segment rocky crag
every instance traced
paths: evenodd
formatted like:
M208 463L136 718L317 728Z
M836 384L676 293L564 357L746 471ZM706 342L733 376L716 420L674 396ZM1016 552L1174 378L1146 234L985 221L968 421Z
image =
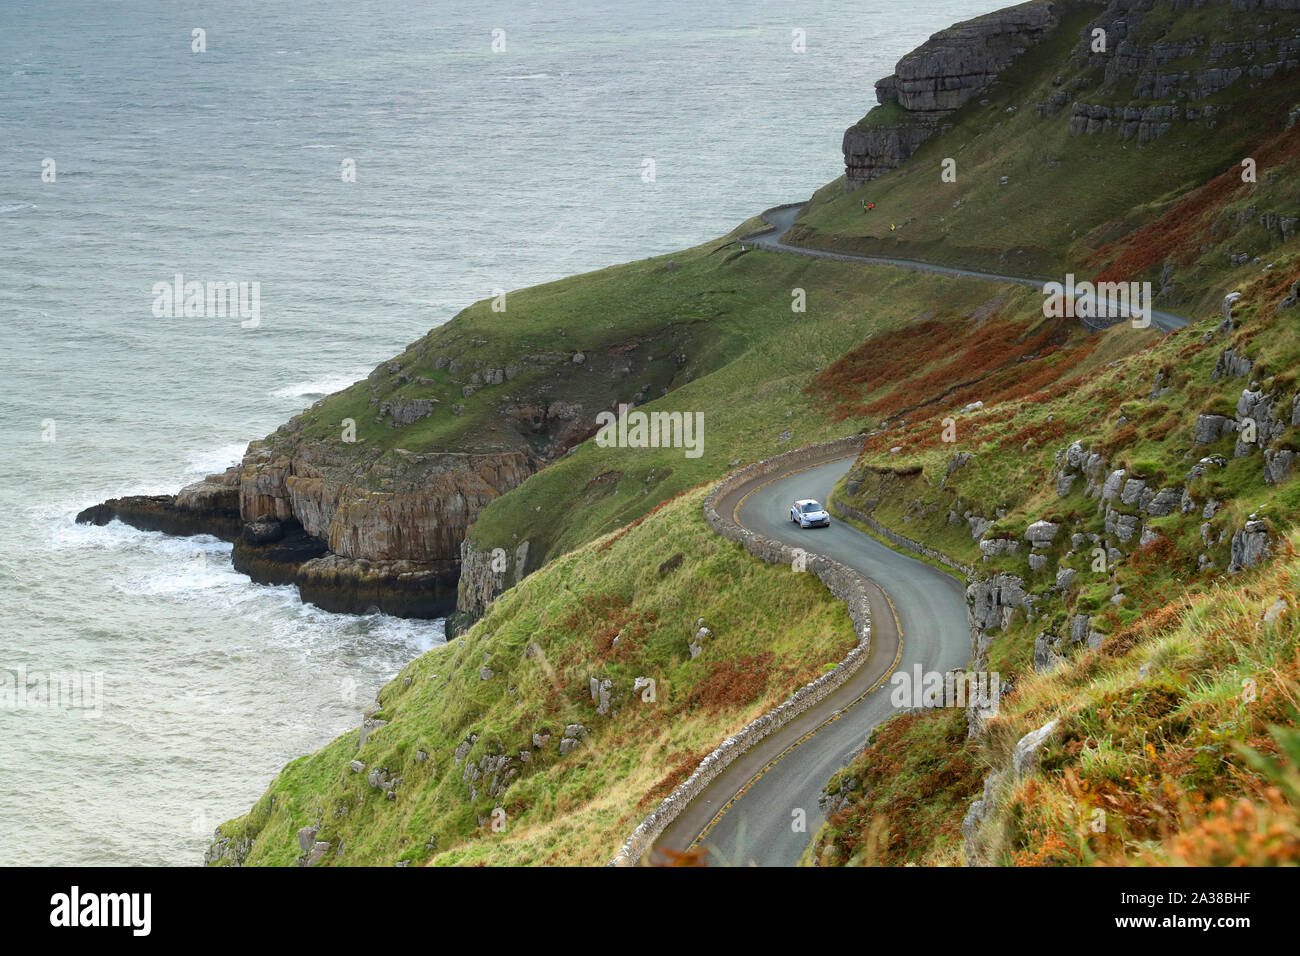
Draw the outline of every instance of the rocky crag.
M233 565L259 583L298 585L303 599L333 611L362 612L375 608L400 616L443 616L455 608L462 542L471 523L489 502L514 488L556 456L592 432L596 408L555 398L535 402L521 396L486 410L493 419L478 450L467 450L465 441L449 440L450 450L416 451L345 434L345 426L328 435L311 428L309 412L249 447L240 465L182 489L177 495L116 498L83 511L76 520L101 525L116 519L143 529L178 535L211 534L234 543ZM410 382L397 362L387 363L351 390L364 393L376 426L398 435L433 415L457 419L464 409L431 396L423 399L390 394ZM477 370L470 361L436 360L454 388L462 375L461 394L501 385L523 371L515 368ZM574 360L567 352L551 362L568 372Z
M250 444L240 464L167 496L120 498L84 510L76 520L101 525L116 519L143 529L181 535L212 534L233 543L233 565L260 583L297 585L304 599L333 611L360 612L376 609L399 616L440 617L455 610L466 532L486 506L595 433L598 412L659 397L691 378L688 359L700 333L692 321L672 322L644 332L588 322L571 333L557 326L546 295L527 290L512 294L509 331L490 300L478 303L374 369L364 380L313 405L267 437ZM477 617L502 581L465 589L466 618ZM511 584L525 572L527 543L511 548ZM472 580L483 578L478 563L471 562ZM544 301L530 309L530 296Z
M1077 75L1037 109L1048 116L1069 108L1070 130L1076 136L1110 132L1121 139L1147 143L1169 132L1176 123L1198 123L1212 128L1225 105L1216 96L1241 80L1266 81L1300 66L1300 35L1262 32L1250 37L1214 35L1209 31L1188 35L1185 30L1175 28L1168 15L1146 0L1114 0L1092 24L1073 52L1070 66ZM1293 0L1222 0L1207 5L1238 11L1294 11L1300 8ZM1105 46L1098 45L1095 31L1103 31Z
M404 617L440 617L454 609L459 577L459 548L470 523L488 502L523 482L539 463L524 453L404 455L396 462L370 464L387 472L383 491L356 485L356 458L323 444L307 443L281 454L255 441L241 465L188 486L173 496L134 496L109 500L80 512L77 522L103 525L117 519L140 529L182 536L209 534L233 543L233 566L260 584L297 584L303 599L331 611L362 612L373 609Z
M1286 30L1217 36L1211 29L1189 34L1181 19L1150 0L1113 0L1089 20L1059 68L1050 96L1034 105L1040 116L1068 115L1070 133L1076 137L1110 133L1121 141L1152 142L1179 124L1197 124L1212 130L1231 101L1220 95L1239 82L1266 82L1300 65L1300 36ZM898 167L927 140L948 128L947 119L994 83L1015 58L1049 38L1080 5L1060 1L1026 3L942 30L898 62L895 73L875 83L879 106L843 134L846 184L851 189ZM1249 12L1255 17L1274 11L1296 11L1293 0L1214 0L1204 5Z
M1021 54L1048 35L1060 24L1056 3L1038 0L954 25L933 35L921 46L899 60L894 73L874 84L879 106L843 134L846 180L851 189L896 168L926 140L947 128L944 120L974 98Z

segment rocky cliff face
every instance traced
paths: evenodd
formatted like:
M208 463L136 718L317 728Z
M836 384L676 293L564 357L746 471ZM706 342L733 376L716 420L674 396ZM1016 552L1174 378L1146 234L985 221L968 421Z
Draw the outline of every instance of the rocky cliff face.
M439 452L417 454L397 449L373 453L338 440L287 440L280 434L250 445L241 465L182 489L177 495L115 499L81 512L77 521L104 525L116 518L141 529L183 535L210 533L234 543L233 566L259 583L297 585L304 600L333 611L362 612L375 608L398 616L435 618L455 608L461 545L472 522L489 502L524 482L541 464L524 450L478 454Z
M1215 40L1207 36L1174 33L1174 25L1141 0L1114 0L1091 25L1071 55L1072 79L1046 103L1038 105L1039 113L1052 114L1070 105L1070 133L1077 136L1112 133L1120 139L1145 143L1160 137L1180 123L1196 123L1213 129L1222 106L1204 102L1241 80L1268 81L1281 72L1300 67L1300 36L1262 33L1247 39ZM1257 10L1296 10L1300 5L1294 0L1212 0L1204 4L1243 12ZM1095 30L1104 31L1106 50L1094 49ZM1128 101L1126 105L1114 105L1114 100Z
M419 454L394 449L360 465L358 455L341 442L310 442L281 454L261 443L251 445L240 470L240 514L244 521L297 519L307 533L325 542L331 552L344 557L374 561L406 561L421 562L458 560L461 540L473 519L491 501L522 483L539 465L523 452L475 454L435 452Z
M880 176L902 164L926 140L944 128L941 124L905 120L899 122L877 125L857 125L846 130L842 142L842 149L845 159L845 172L849 188L854 188Z
M853 188L898 166L926 140L944 128L943 119L970 101L1020 54L1040 41L1060 24L1054 3L1042 0L986 15L936 33L920 47L900 59L894 74L875 83L879 106L861 122L846 131L842 142L848 185Z
M944 115L960 108L997 77L1018 55L1037 43L1060 23L1052 2L1036 2L1006 9L955 25L935 34L920 47L900 59L894 75L876 84L881 103L896 102L910 113Z
M595 432L597 414L622 404L641 405L691 380L698 372L689 358L713 340L708 322L675 319L660 328L633 336L613 325L583 322L580 328L520 331L493 318L485 301L411 344L404 353L378 365L365 379L314 404L265 438L250 445L240 465L171 496L114 500L84 511L78 520L105 524L116 518L145 529L178 534L212 533L234 543L234 566L260 582L298 585L304 599L334 610L363 612L371 608L405 616L442 616L455 608L462 542L484 508ZM475 617L492 597L521 578L528 554L512 541L506 574L481 573L476 562L465 591L466 612Z
M1042 116L1067 115L1072 136L1107 133L1142 144L1159 138L1179 124L1196 124L1213 129L1224 107L1214 97L1237 83L1268 81L1300 66L1300 36L1283 28L1238 39L1221 39L1206 34L1192 35L1146 0L1111 0L1083 30L1054 84L1059 88L1035 107ZM944 119L980 94L1022 53L1039 43L1060 25L1064 5L1044 2L1025 4L959 24L938 33L899 61L894 74L875 83L879 106L843 135L847 183L851 189L898 167L925 141L945 128ZM1293 11L1300 8L1300 0L1203 0L1195 6L1215 6L1238 11Z
M449 620L447 630L448 637L453 637L464 631L486 612L488 607L502 592L518 583L529 571L530 541L524 541L512 551L504 549L478 550L467 537L460 547L460 575L457 588L456 612Z

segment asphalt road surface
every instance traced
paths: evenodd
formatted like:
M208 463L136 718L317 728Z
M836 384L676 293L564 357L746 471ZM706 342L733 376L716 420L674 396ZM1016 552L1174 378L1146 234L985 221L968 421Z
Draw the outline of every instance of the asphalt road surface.
M796 864L825 818L817 804L823 785L866 744L872 730L895 712L888 677L896 670L944 671L968 666L972 650L963 589L955 578L901 553L835 519L829 528L801 530L788 520L789 507L796 499L814 498L826 505L834 484L853 462L851 457L826 461L771 479L758 479L732 492L718 507L733 511L742 526L813 553L821 553L865 574L871 580L872 642L870 657L856 675L836 692L747 751L694 800L656 842L651 857L663 858L662 850L681 851L697 846L707 852L710 864L787 866ZM986 273L913 260L866 256L793 246L780 241L803 207L790 204L762 214L772 228L743 238L740 243L771 251L1043 288L1046 280ZM1165 332L1188 325L1187 318L1153 309L1152 323Z
M799 204L774 208L762 214L763 219L773 227L769 230L744 237L740 242L770 251L876 265L881 265L943 275L1017 284L1042 290L1048 280L995 274L950 267L923 261L884 257L877 257L807 248L786 244L780 238L789 230L802 209ZM1152 325L1166 332L1188 325L1188 319L1170 312L1152 309ZM1080 297L1091 302L1095 301L1095 296L1088 295Z
M832 774L864 746L872 729L894 713L887 677L896 667L911 672L914 664L939 672L968 666L972 650L963 588L955 578L927 564L893 550L836 519L826 528L800 530L787 516L793 500L812 497L825 504L836 481L851 465L853 458L839 458L774 479L757 479L729 495L719 508L733 509L744 527L811 552L823 554L865 574L878 586L870 594L872 610L872 652L866 664L842 689L750 749L710 785L662 835L655 848L683 851L704 835L699 845L707 850L710 864L781 866L796 864L824 819L817 798Z

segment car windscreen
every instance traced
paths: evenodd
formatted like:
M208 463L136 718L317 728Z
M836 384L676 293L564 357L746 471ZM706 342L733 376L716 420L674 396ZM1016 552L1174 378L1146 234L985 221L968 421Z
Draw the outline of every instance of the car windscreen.
M820 505L815 502L806 502L801 507L801 511L804 513L814 513L822 510Z

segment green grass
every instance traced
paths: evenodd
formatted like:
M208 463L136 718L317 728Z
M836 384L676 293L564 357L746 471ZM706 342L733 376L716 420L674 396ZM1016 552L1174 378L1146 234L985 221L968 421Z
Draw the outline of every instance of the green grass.
M823 862L959 862L959 820L989 769L1004 766L1017 737L1057 713L1069 715L1078 750L1048 749L1046 797L1019 790L997 820L999 862L1115 861L1116 846L1073 834L1065 822L1080 799L1066 768L1120 800L1130 849L1182 859L1143 829L1142 816L1176 811L1190 833L1209 819L1208 794L1235 792L1268 803L1231 755L1233 741L1264 747L1263 723L1282 720L1289 670L1264 711L1246 717L1231 711L1241 676L1280 673L1294 649L1287 636L1253 640L1260 591L1223 588L1194 565L1202 549L1225 569L1230 533L1259 508L1283 529L1300 509L1300 482L1262 486L1258 452L1187 485L1192 494L1224 500L1203 546L1200 512L1152 520L1174 549L1142 555L1131 542L1117 571L1092 574L1087 549L1066 558L1070 531L1101 533L1103 520L1079 480L1064 499L1052 487L1053 455L1075 439L1104 448L1111 461L1177 485L1197 456L1232 453L1232 439L1193 450L1190 437L1198 411L1230 412L1244 382L1209 378L1219 351L1230 344L1251 354L1266 391L1293 392L1300 339L1274 307L1300 269L1298 250L1258 221L1300 207L1300 132L1279 135L1286 110L1298 100L1291 77L1237 86L1205 102L1226 106L1214 129L1184 124L1150 144L1068 135L1069 110L1043 117L1034 109L1064 83L1088 81L1071 99L1124 106L1124 90L1099 88L1100 69L1076 69L1066 57L1099 5L1070 6L1060 30L960 112L902 168L847 195L841 179L819 190L792 241L1024 275L1094 274L1107 267L1170 283L1160 304L1192 314L1196 327L1166 338L1121 327L1090 339L1070 324L1045 322L1036 290L741 249L734 240L762 227L757 219L696 248L508 293L503 313L480 301L348 390L325 399L267 440L273 452L314 444L328 449L335 478L366 491L420 486L430 478L405 452L557 452L556 427L528 423L555 401L582 406L585 415L636 399L645 411L704 412L704 455L687 459L680 449L599 449L588 439L485 508L469 533L478 550L530 543L529 577L500 597L468 635L413 662L379 694L386 725L357 753L354 732L287 766L253 810L221 830L252 842L248 863L293 864L298 828L318 822L334 863L601 863L663 794L728 734L840 660L852 642L846 613L813 579L763 565L708 531L699 514L705 486L738 465L846 433L879 429L852 475L863 485L849 500L889 527L983 570L1016 573L1044 597L1032 622L1019 614L989 649L989 667L1016 681L1015 705L984 741L966 741L962 714L893 721L850 769L867 799L830 823L817 852ZM1030 572L1026 554L983 563L962 513L996 518L995 532L1016 538L1042 516L1067 523L1043 571ZM1039 630L1061 631L1072 613L1090 613L1121 647L1075 653L1055 675L1032 675L1032 649ZM517 755L543 727L554 735L499 797L471 796L464 768L492 755ZM1178 10L1162 0L1137 28L1144 41L1220 35L1222 9ZM375 421L380 402L436 399L434 413L400 429ZM392 802L347 768L354 757L404 777ZM1216 326L1222 294L1243 289L1233 338L1199 339ZM615 712L598 717L586 688L591 675L616 681ZM1214 179L1246 155L1264 158L1257 185ZM685 644L702 616L717 635L702 659L690 661ZM559 731L575 721L593 729L578 751L558 756ZM1171 808L1152 795L1168 783L1208 801ZM631 681L647 674L659 683L657 705L631 698ZM1046 596L1060 563L1080 571L1068 595ZM1145 746L1172 743L1183 762L1156 766ZM507 381L465 391L486 368L510 370ZM1228 266L1227 255L1243 250L1275 266ZM900 122L900 108L875 109L863 124ZM1201 603L1174 628L1185 588ZM938 487L956 451L975 456ZM451 753L471 732L479 735L462 765ZM346 418L357 421L357 445L338 441ZM957 183L940 182L940 163L957 159ZM942 417L957 418L957 441L941 440ZM792 290L806 290L807 312L791 312ZM1268 577L1266 589L1294 592L1294 580ZM498 807L507 815L502 833L484 823ZM1170 391L1148 398L1158 369ZM1162 671L1158 682L1137 674L1146 662ZM1295 15L1267 12L1289 30Z
M868 746L830 780L828 790L846 798L817 836L805 861L831 865L911 864L963 865L961 818L983 790L984 774L1010 766L1012 749L1021 736L1055 718L1059 729L1042 751L1036 777L1005 784L979 837L991 862L1008 865L1295 865L1300 857L1300 740L1294 728L1299 702L1300 624L1293 596L1300 581L1300 562L1292 551L1276 564L1224 585L1206 587L1137 624L1133 631L1096 652L1083 653L1049 675L1021 672L983 737L966 740L964 713L948 710L895 717L877 730ZM1272 623L1263 622L1263 611L1282 599L1286 611Z
M389 721L358 751L355 731L286 766L248 815L222 825L223 834L253 840L247 864L292 865L299 855L296 831L319 822L318 839L332 844L327 863L353 865L500 863L604 864L648 810L727 736L842 659L856 642L848 613L813 576L759 563L735 544L715 535L702 521L703 488L676 499L625 532L602 539L550 564L502 597L466 636L418 657L380 691L381 718ZM490 752L516 756L542 728L553 734L549 745L536 750L503 795L492 797L483 779L473 800L463 770ZM614 707L609 717L596 714L587 683L593 675L614 681ZM369 770L380 766L403 778L393 801L366 783ZM566 724L583 723L592 733L576 751L562 757L557 750ZM713 633L700 657L692 660L686 648L701 616ZM657 702L643 702L631 689L638 675L655 679ZM459 765L452 752L472 732L479 738ZM498 807L505 811L505 829L494 832L490 820ZM681 565L660 575L659 567L678 554ZM366 763L366 772L353 774L348 765L354 758ZM496 673L481 680L484 665Z
M1071 102L1116 106L1131 106L1132 77L1112 91L1095 85L1101 74L1076 73L1066 56L1100 8L1084 3L1066 12L1062 25L1050 38L1018 59L1016 66L949 119L954 128L928 141L899 170L845 194L842 178L820 190L791 235L795 242L819 247L920 259L1018 275L1060 277L1068 270L1088 278L1099 269L1092 256L1099 247L1158 215L1173 202L1253 154L1263 134L1280 131L1295 96L1294 83L1244 81L1194 104L1224 107L1212 127L1184 122L1150 143L1120 142L1115 132L1073 137L1069 131ZM1205 256L1163 299L1165 306L1204 307L1206 287L1230 272L1223 255ZM1140 28L1146 34L1172 29L1170 38L1204 34L1215 40L1200 21L1223 23L1223 9L1207 7L1200 11L1145 15ZM1261 182L1252 199L1264 212L1294 209L1295 175L1280 171L1276 183ZM1035 108L1060 90L1069 90L1076 76L1090 79L1056 115L1040 116ZM1257 15L1270 26L1267 36L1283 36L1300 23L1300 14L1271 11ZM888 123L899 110L877 106L863 123ZM940 180L941 164L946 157L957 160L955 183ZM1261 229L1250 245L1257 251L1271 245ZM1210 67L1207 42L1194 69ZM1237 37L1254 35L1238 22L1232 31ZM865 198L878 206L865 216L860 206ZM1127 279L1157 279L1155 272Z
M488 506L471 529L471 541L480 551L502 546L511 551L521 540L530 540L533 556L554 557L600 534L621 526L682 489L726 474L736 462L745 463L854 431L858 423L832 421L824 404L804 392L813 375L862 339L934 314L956 322L1000 291L998 285L972 280L937 280L904 272L758 251L683 268L682 282L693 281L697 290L724 286L732 290L725 311L711 322L720 338L736 346L726 362L641 407L646 411L704 412L704 454L688 459L681 449L600 449L591 440ZM791 313L792 288L807 292L807 313ZM591 484L595 478L612 474L612 480Z

